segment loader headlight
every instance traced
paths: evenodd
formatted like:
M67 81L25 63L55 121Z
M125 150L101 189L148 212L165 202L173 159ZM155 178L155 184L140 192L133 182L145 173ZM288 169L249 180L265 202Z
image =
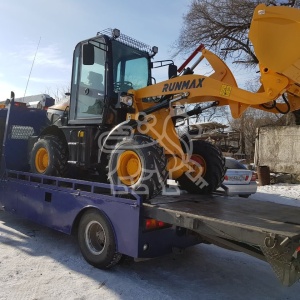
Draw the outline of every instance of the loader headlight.
M150 55L151 58L155 56L158 52L158 47L157 46L153 46L151 50L152 50L152 53Z
M152 52L155 54L159 53L158 52L158 47L157 46L153 46L152 48Z
M132 106L133 104L133 97L130 95L128 95L124 93L125 94L121 94L120 98L120 102L128 106Z
M121 35L119 34L121 34L119 29L116 28L112 30L113 38L116 39Z

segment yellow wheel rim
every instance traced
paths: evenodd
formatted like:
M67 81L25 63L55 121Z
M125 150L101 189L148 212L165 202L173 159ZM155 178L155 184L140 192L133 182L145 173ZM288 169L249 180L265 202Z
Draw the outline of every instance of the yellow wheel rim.
M204 177L207 169L206 162L204 158L200 155L196 154L192 154L191 158L189 163L191 167L192 167L194 171L190 174L194 177L198 177L199 176Z
M35 158L35 164L36 170L40 173L44 173L46 170L49 164L49 159L48 152L46 148L40 148L37 152Z
M139 157L136 152L127 150L129 151L124 152L119 156L117 166L117 170L118 178L120 179L121 183L130 186L136 183L139 179L141 175L142 170L142 166L141 161Z

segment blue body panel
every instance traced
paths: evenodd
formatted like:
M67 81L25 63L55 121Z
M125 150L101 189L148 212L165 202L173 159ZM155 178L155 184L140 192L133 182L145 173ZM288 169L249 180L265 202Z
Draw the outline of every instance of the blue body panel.
M4 130L3 143L1 140L2 148L2 157L1 164L2 162L1 170L5 169L9 169L27 171L29 170L28 157L28 138L33 135L37 137L45 127L49 125L49 121L45 112L47 111L35 109L29 109L22 107L16 107L12 106L8 109L0 109L0 119L6 121L5 128L0 128L0 130Z
M149 231L145 231L143 227L143 205L137 196L135 200L110 196L111 185L78 180L60 178L17 171L7 171L5 177L0 180L0 205L7 211L53 229L69 234L76 228L76 220L85 210L93 208L99 210L107 216L111 223L114 230L118 252L137 258L149 258L158 256L172 252L172 247L184 248L199 243L198 237L193 236L179 235L174 227ZM145 251L142 247L147 244L149 248Z
M6 211L12 212L20 216L46 226L71 235L73 226L77 216L86 209L91 208L95 208L101 211L111 220L114 230L117 242L119 252L132 256L137 257L138 253L138 248L137 243L139 234L140 206L139 199L135 200L114 197L109 195L110 187L109 185L97 183L46 176L14 171L8 171L6 178L1 180L0 187L0 202ZM98 193L97 188L103 192L107 191L107 195ZM79 187L83 188L90 191L79 190Z

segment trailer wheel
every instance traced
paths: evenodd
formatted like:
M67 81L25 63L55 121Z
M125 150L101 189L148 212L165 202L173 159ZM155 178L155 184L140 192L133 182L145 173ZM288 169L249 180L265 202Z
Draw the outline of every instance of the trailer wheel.
M191 193L198 194L209 194L215 191L222 183L224 179L225 171L225 160L220 149L208 142L199 140L191 141L191 149L189 165L191 166L194 171L188 174L186 173L181 176L177 180L181 188ZM188 153L189 151L184 147L182 148Z
M143 135L134 135L133 137L127 138L117 144L109 157L108 166L108 174L109 182L114 185L124 185L131 188L145 200L148 200L160 194L166 182L168 175L166 168L167 161L162 147L154 140L151 137Z
M87 262L95 267L102 269L106 269L111 267L118 263L122 256L121 254L116 251L116 243L114 233L111 225L107 217L103 214L99 212L91 211L84 214L81 219L79 224L78 233L78 240L80 249L83 256Z
M31 152L30 157L30 167L32 172L40 174L55 176L65 176L67 169L67 147L59 137L51 135L46 135L38 139L38 140L34 145Z

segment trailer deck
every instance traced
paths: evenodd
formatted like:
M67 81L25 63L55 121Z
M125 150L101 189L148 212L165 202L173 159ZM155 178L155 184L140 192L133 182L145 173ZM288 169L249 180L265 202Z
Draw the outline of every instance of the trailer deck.
M279 234L291 238L300 237L300 207L289 206L276 203L236 197L232 197L212 195L199 195L183 194L179 196L159 196L153 199L151 204L144 204L146 214L150 217L165 219L161 221L169 222L194 230L196 230L201 227L201 223L212 222L222 225L223 230L227 225L249 229L258 233L270 233ZM253 243L257 242L258 238L248 237L246 242ZM214 228L208 228L209 232ZM193 219L192 224L189 219Z

